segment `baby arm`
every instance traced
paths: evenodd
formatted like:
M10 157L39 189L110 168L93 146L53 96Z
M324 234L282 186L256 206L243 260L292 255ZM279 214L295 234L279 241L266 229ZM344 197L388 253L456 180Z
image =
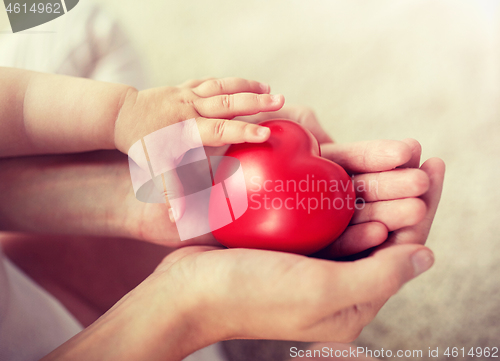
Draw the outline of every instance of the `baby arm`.
M0 133L2 137L0 144L0 156L5 157L36 154L84 152L99 149L114 149L114 123L127 96L137 92L134 88L124 85L99 82L86 79L40 73L10 68L0 68L0 126Z
M274 111L283 107L284 99L281 95L271 96L267 85L239 78L198 80L189 82L177 87L163 87L139 92L133 87L90 80L0 67L0 133L3 139L0 145L0 157L41 154L71 153L105 149L117 149L126 154L134 142L155 130L195 117L204 145L219 145L246 141L255 142L265 141L269 135L268 131L256 133L260 126L238 121L226 122L236 116L255 114L262 111Z

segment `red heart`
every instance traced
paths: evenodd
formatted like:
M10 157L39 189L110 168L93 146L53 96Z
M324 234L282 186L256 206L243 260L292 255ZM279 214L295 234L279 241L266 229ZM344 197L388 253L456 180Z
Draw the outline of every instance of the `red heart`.
M236 198L211 194L209 210L210 224L214 224L219 210L229 206L232 214L233 221L222 228L212 227L214 237L225 246L263 249L290 252L307 255L322 249L333 241L345 230L354 212L355 194L351 179L341 166L320 156L319 144L311 133L295 122L278 119L264 122L260 124L271 129L271 137L265 143L247 143L232 145L228 150L225 156L237 158L241 163L245 184L248 209L234 216L236 207L242 209ZM234 172L234 161L224 157L216 171L215 183L225 182L226 190L242 187L241 177L239 184L229 184L237 181L237 177L230 177Z

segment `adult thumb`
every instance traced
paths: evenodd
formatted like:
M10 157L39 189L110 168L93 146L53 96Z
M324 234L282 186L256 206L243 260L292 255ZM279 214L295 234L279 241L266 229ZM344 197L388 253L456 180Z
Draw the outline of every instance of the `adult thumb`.
M434 259L432 251L426 247L419 245L398 245L376 251L368 257L354 262L342 264L342 276L338 278L340 282L338 290L341 296L339 300L346 307L351 305L388 299L393 295L407 282L429 269L434 264Z
M180 220L184 214L185 208L184 188L175 168L156 176L153 180L156 188L163 193L168 209L168 214L171 222L173 223Z

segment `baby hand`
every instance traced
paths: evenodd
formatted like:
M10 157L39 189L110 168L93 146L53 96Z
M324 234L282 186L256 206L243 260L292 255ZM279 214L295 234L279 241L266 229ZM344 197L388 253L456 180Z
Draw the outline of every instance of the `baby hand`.
M135 162L134 168L141 179L152 178L160 198L164 198L169 208L169 216L172 222L181 218L185 207L183 195L184 191L175 169L188 150L205 146L217 146L246 142L263 142L268 139L270 132L268 128L241 121L230 121L233 117L278 110L284 105L283 95L269 95L269 85L238 78L194 80L176 87L167 87L152 89L140 92L132 91L127 95L115 126L115 147L126 154Z
M127 95L115 125L115 142L116 148L126 154L134 143L150 133L170 125L190 119L195 118L204 145L213 146L245 142L264 142L268 137L270 132L267 128L241 121L227 121L235 117L256 114L260 112L276 111L284 105L284 97L280 95L269 95L270 89L268 85L254 81L237 78L193 80L175 87L163 87L140 91L130 91ZM259 128L262 133L258 133Z

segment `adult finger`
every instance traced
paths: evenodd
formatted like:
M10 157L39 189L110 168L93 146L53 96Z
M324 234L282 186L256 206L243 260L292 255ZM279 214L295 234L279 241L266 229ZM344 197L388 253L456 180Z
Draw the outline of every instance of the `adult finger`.
M185 211L185 207L184 188L181 182L175 169L171 169L170 171L163 173L155 179L155 186L161 187L165 198L168 209L169 219L173 223L179 220L183 216Z
M238 116L255 114L260 112L275 111L281 108L285 102L283 95L258 94L246 93L240 93L236 94L228 94L215 96L207 98L200 98L194 101L194 107L201 116L211 118L224 118L228 119Z
M401 168L419 168L422 149L421 145L420 144L417 140L411 138L407 138L402 140L402 142L406 143L411 149L412 155L409 161L398 167Z
M374 221L355 225L348 226L344 233L331 244L322 250L313 255L314 257L330 259L338 258L348 256L362 252L368 249L379 245L387 239L388 235L387 227L382 223Z
M218 95L242 93L270 94L270 85L256 81L239 78L225 78L223 79L212 79L201 83L191 90L200 97L213 97Z
M429 178L430 182L429 190L422 196L420 198L426 205L427 211L421 222L412 226L403 228L393 232L389 238L381 247L388 247L394 244L404 244L413 243L424 244L428 236L441 196L445 171L445 164L440 158L432 158L423 163L420 169L426 172Z
M426 206L424 202L417 198L405 198L405 199L386 201L382 201L370 203L366 203L362 209L356 209L351 220L351 224L357 224L376 221L385 224L389 231L393 231L400 228L417 224L424 218L426 211Z
M182 184L174 167L171 169L153 177L153 172L151 171L153 183L157 191L161 192L163 194L164 200L168 210L168 214L169 218L172 223L179 220L183 215L185 211L184 189ZM148 158L148 165L151 164Z
M174 132L174 134L164 134L161 132L155 132L133 144L128 153L132 183L134 184L134 192L137 198L143 202L150 203L157 203L161 198L167 204L169 217L172 223L180 219L184 213L185 207L184 190L175 168L176 163L175 159L182 159L184 151L171 146L171 141L180 138L181 132ZM149 179L153 180L154 188L143 187ZM192 127L196 127L195 122L192 120Z
M329 143L333 143L333 140L325 131L318 120L315 113L311 108L303 106L286 106L279 110L272 112L264 112L239 118L239 120L243 120L252 123L259 123L263 121L274 119L285 119L297 122L303 126L313 134L320 144Z
M376 141L368 141L349 143L344 144L330 143L321 145L321 150L322 156L335 162L342 166L348 173L361 173L387 171L395 168L409 161L412 156L411 148L404 142L393 140L378 140Z
M428 191L430 183L429 178L426 172L421 169L398 169L384 172L368 173L355 175L353 179L354 183L354 188L356 192L356 197L361 197L367 202L398 199L412 197L417 197Z
M248 123L242 121L219 119L213 119L197 118L197 124L203 145L208 146L221 146L227 144L234 144L246 142L251 143L258 143L266 141L270 135L270 129L266 127Z

